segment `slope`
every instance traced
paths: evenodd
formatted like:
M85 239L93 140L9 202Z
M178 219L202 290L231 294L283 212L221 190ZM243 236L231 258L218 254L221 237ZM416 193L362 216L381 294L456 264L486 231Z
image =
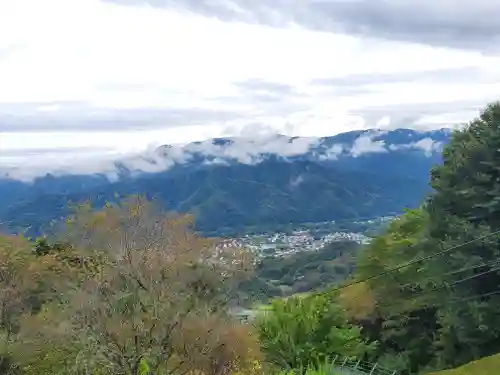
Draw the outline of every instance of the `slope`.
M118 163L119 179L112 184L103 174L78 175L70 174L40 176L31 183L0 178L0 223L10 228L20 229L30 226L35 234L47 222L65 217L70 212L68 204L89 199L99 206L108 201L131 194L143 194L157 198L170 209L197 214L198 228L204 231L234 232L250 225L272 230L273 225L287 225L291 223L357 219L400 213L404 208L417 206L429 190L428 181L430 168L441 161L439 147L448 140L448 131L419 132L407 129L399 129L387 132L368 131L354 131L317 139L276 135L263 139L236 138L230 139L213 139L182 146L162 146L150 154Z
M500 353L495 355L487 357L474 361L455 369L445 370L437 372L430 373L427 375L496 375L500 373Z
M426 192L425 181L420 182L408 177L382 179L375 173L362 173L355 171L345 171L308 161L290 161L268 160L256 165L214 165L178 173L161 173L102 186L84 193L44 195L36 199L13 205L6 210L3 216L5 224L11 228L24 228L31 225L36 230L51 221L68 215L70 202L78 203L90 199L97 206L131 194L143 194L157 199L169 209L194 213L197 219L197 227L204 231L220 230L226 227L237 229L246 226L258 226L269 227L278 224L352 219L394 214L405 208L416 206Z

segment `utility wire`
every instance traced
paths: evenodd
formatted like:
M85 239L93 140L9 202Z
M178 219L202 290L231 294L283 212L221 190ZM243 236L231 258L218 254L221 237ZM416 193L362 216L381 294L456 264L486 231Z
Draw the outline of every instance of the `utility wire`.
M500 263L500 258L493 259L495 260L485 262L475 265L467 267L459 268L461 269L451 271L441 275L444 276L449 276L457 274L463 272L477 269L478 268L488 266L499 265ZM418 286L418 284L416 283L409 283L402 285L400 288L402 289L413 286ZM430 281L435 279L431 277L424 280L425 281Z
M405 263L399 265L389 269L381 273L362 279L353 281L335 288L331 289L332 292L338 291L354 285L388 275L403 268L410 266L414 264L426 261L433 258L453 251L457 249L478 241L482 240L497 234L500 234L500 230L479 237L461 244L453 246L444 250L427 256L421 257Z
M407 297L397 303L399 305L404 302L414 300L414 298L420 296L425 295L432 294L438 291L449 288L467 281L475 279L481 276L495 272L500 271L500 267L497 267L462 279L460 279L450 283L446 283L442 285L436 286L429 290L423 290ZM387 308L394 307L396 304L386 304L378 307ZM500 293L500 289L499 291L492 293L487 293L480 296L486 296L492 294L496 294ZM463 299L462 297L457 300L462 301L467 300L467 298ZM432 307L434 306L423 306L425 308Z
M481 299L479 298L489 297L495 295L500 295L500 289L494 291L482 294L478 294L463 298L456 298L437 304L433 304L426 306L422 306L421 309L425 309L439 307L443 307L448 305L449 304L462 303L470 300ZM389 305L387 305L383 307L392 307Z
M484 262L473 266L467 267L466 267L453 271L443 274L443 276L447 276L452 275L469 270L475 269L480 267L492 265L500 263L500 258L497 258L497 259L490 261Z

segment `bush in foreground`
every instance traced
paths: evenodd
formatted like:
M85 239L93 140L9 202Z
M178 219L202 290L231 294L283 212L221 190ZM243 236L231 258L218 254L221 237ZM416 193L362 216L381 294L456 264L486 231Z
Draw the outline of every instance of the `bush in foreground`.
M350 357L361 357L366 353L373 349L373 345L366 345L362 338L360 328L348 323L344 310L327 294L319 294L302 298L296 297L274 301L268 311L264 312L257 318L256 325L261 345L267 361L283 369L291 369L308 368L324 362L338 354Z

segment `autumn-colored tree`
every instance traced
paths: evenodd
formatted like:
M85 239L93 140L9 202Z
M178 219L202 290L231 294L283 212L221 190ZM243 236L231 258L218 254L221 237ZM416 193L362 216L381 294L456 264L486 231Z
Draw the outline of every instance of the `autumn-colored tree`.
M232 323L226 309L230 304L231 289L250 272L252 263L248 253L241 249L218 246L217 241L200 237L192 229L192 220L189 216L162 212L151 202L141 197L133 197L117 205L109 205L99 211L93 211L88 205L82 206L68 222L64 232L64 242L71 243L77 259L100 259L92 271L74 278L73 288L65 290L65 304L60 306L53 320L68 340L72 339L80 342L79 364L84 367L105 370L113 374L138 374L142 364L146 363L151 369L177 373L206 369L201 367L202 358L213 357L219 344L220 330ZM224 365L210 367L217 373L223 373L240 361L241 352L230 360L213 358ZM189 353L183 348L194 340L188 335L192 326L197 326L198 342L206 342L204 347L195 346ZM200 326L200 322L218 323Z
M226 316L219 314L208 314L202 319L196 317L185 322L183 331L179 332L174 340L179 358L185 364L184 368L187 370L195 368L206 374L227 374L232 372L255 373L253 363L261 361L260 344L252 326L233 321L228 321ZM211 334L199 334L208 332Z
M18 333L20 328L20 316L25 313L29 312L31 308L30 299L37 288L38 271L34 264L30 251L30 244L25 238L18 236L5 235L0 237L0 346L0 370L4 373L8 373L12 370L10 360L12 352L12 345L16 342Z
M372 318L374 316L376 305L376 301L374 295L367 282L362 282L347 287L338 293L338 303L345 308L348 318L355 320L360 320Z

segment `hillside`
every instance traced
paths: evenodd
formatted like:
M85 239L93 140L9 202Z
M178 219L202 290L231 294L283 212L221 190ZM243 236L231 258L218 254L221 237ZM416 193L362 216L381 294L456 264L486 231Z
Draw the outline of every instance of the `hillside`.
M455 369L445 370L437 372L430 373L427 375L496 375L499 373L500 365L500 353L492 356L486 357L469 363L465 365Z
M330 285L344 281L352 272L355 266L356 257L362 246L354 241L335 241L315 251L308 251L298 252L285 257L268 256L261 259L257 265L254 278L245 284L245 291L263 301L273 297L283 297L322 290Z
M112 183L101 174L84 176L80 175L44 176L29 184L7 178L1 181L0 221L9 228L30 228L36 233L49 222L68 215L70 202L80 202L89 199L96 205L132 194L144 194L157 199L168 208L183 212L190 212L196 215L198 228L206 232L240 231L249 226L270 227L283 224L375 217L400 213L405 208L417 206L428 192L429 169L440 160L440 146L447 141L447 131L422 132L401 129L389 132L357 131L319 139L293 138L278 136L256 142L239 139L217 139L189 144L181 149L170 146L161 146L152 155L121 161L117 166L121 177Z

